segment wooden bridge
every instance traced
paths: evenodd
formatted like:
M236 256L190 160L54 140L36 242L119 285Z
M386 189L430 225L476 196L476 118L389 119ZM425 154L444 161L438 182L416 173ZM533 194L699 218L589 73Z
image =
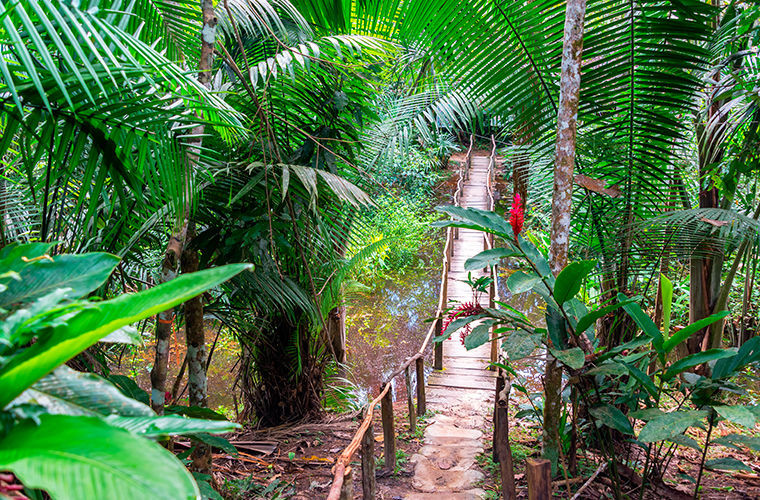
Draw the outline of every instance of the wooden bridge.
M497 345L493 340L474 350L466 350L456 333L446 341L434 343L433 371L425 382L425 351L434 337L441 334L443 319L449 307L474 300L472 289L464 282L469 276L463 265L467 259L486 249L493 248L493 240L479 231L469 229L447 228L442 267L442 279L436 318L417 353L404 361L385 381L379 395L369 403L364 419L352 441L336 460L333 482L328 500L353 500L353 472L349 465L355 453L361 448L361 482L364 499L375 499L374 431L372 427L373 411L379 402L381 409L385 468L393 470L396 460L396 432L394 426L391 381L403 374L406 385L410 432L416 431L416 417L432 409L434 415L425 430L423 446L411 459L415 469L406 499L445 499L449 500L482 498L485 493L476 486L483 476L476 466L476 456L483 452L483 429L489 428L488 419L494 419L494 443L506 443L506 400L508 392L505 373L494 371L491 363L497 360ZM475 140L471 135L469 148L461 168L453 201L457 206L494 210L493 184L495 171L496 147L492 136L490 153L478 153L473 150ZM473 278L493 273L488 296L480 298L481 305L491 307L498 298L495 269L472 271ZM495 453L502 457L502 477L511 471L511 453L507 447L495 444ZM416 407L413 398L412 371L415 371Z

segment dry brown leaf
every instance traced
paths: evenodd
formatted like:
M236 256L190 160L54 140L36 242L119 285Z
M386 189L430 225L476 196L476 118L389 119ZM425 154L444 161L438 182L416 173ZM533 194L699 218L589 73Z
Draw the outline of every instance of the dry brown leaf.
M716 227L721 227L729 224L729 221L723 221L705 218L706 217L703 217L699 220L705 222L712 225Z
M607 187L605 181L601 179L596 179L583 175L575 175L575 183L580 186L594 192L607 195L613 198L619 197L621 193L620 189L616 186Z

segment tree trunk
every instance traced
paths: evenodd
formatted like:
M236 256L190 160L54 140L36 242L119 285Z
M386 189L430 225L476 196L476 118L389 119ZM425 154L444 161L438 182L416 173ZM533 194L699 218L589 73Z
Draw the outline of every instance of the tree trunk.
M185 171L185 198L184 223L179 231L171 236L162 263L159 284L170 281L176 277L178 265L182 255L190 208L192 204L191 171L192 167L197 161L205 128L202 123L193 128L192 133L193 137L188 146L188 160ZM159 414L163 414L163 407L165 403L166 384L169 356L169 344L174 315L174 309L159 313L156 325L156 343L153 367L151 371L151 407ZM212 0L201 0L201 4L204 23L201 35L201 56L199 64L199 70L198 81L206 87L210 87L217 21L215 14Z
M207 407L207 398L206 353L202 295L201 295L184 302L184 309L188 372L188 382L189 406ZM182 254L181 261L181 268L183 273L192 273L199 271L199 256L197 250L191 246L196 235L192 224L188 231L188 242ZM192 460L191 469L206 474L211 472L211 448L204 443L196 442L194 451L191 456Z
M345 306L339 306L334 308L328 313L327 324L327 337L333 346L333 350L337 363L346 364L346 346L345 323L345 318L346 310Z
M586 0L568 0L565 19L559 104L557 123L557 139L555 153L554 184L552 206L552 220L550 254L550 265L555 277L567 265L570 223L572 203L573 171L575 162L577 116L579 103L581 59ZM562 372L556 360L547 352L544 386L545 390L543 444L543 455L551 461L552 471L556 472L560 448L559 431L561 412L561 386Z
M175 313L173 308L157 314L155 354L153 366L151 372L151 406L158 415L163 414L163 408L165 403L166 385L169 357L169 350L170 340ZM177 268L181 255L187 227L186 224L178 233L171 236L162 262L159 284L169 282L177 276Z

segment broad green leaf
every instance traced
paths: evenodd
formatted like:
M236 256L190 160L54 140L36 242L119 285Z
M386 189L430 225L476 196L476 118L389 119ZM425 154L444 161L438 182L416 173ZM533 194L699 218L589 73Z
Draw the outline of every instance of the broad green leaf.
M21 279L7 282L7 289L0 294L0 308L8 309L13 305L29 302L59 289L67 289L66 298L71 299L81 298L101 286L111 274L120 260L117 256L105 253L89 253L80 255L61 255L54 257L52 262L46 259L42 259L24 266L19 272Z
M450 322L446 329L442 333L442 335L436 336L434 339L435 342L441 342L449 338L453 333L457 331L461 328L473 322L486 317L486 314L479 314L475 315L462 317L457 318Z
M436 207L436 210L447 214L463 222L463 224L456 221L445 221L434 225L444 227L448 226L455 227L466 227L479 230L488 233L492 233L507 239L513 239L513 232L511 226L501 217L493 212L474 208L466 208L448 205Z
M627 302L628 297L620 293L619 292L618 297L619 302L626 302L623 306L624 309L642 330L647 335L653 340L653 345L659 354L663 348L664 339L660 331L651 319L640 307L636 302Z
M690 437L684 434L678 434L671 436L668 440L678 445L688 447L693 449L697 451L702 451L697 441Z
M664 274L660 274L660 281L663 312L663 326L662 331L665 337L669 337L673 292L673 284Z
M629 413L630 418L639 419L644 421L648 421L656 417L660 416L665 415L665 412L659 408L643 408Z
M118 343L136 345L142 345L143 341L142 337L138 330L133 326L127 325L109 334L100 340L100 342L109 343Z
M151 437L193 434L201 432L214 434L231 432L241 427L239 424L226 421L198 419L174 415L169 416L136 417L116 416L110 416L105 419L109 424L142 436Z
M218 448L231 455L238 455L238 450L228 440L220 436L217 436L206 433L198 433L189 435L193 439L209 445Z
M250 268L250 264L235 264L201 271L181 276L169 282L135 294L125 294L113 299L95 304L68 319L67 323L57 328L48 336L41 339L20 354L14 357L0 372L0 408L4 406L40 378L78 353L94 344L109 333L117 329L144 319L183 302L225 281L244 270Z
M220 420L227 421L227 417L208 408L193 406L170 405L165 407L164 410L165 414L181 415L188 417L210 420Z
M734 356L736 354L731 351L723 349L709 349L711 350L704 351L690 355L676 362L669 366L662 378L666 381L670 380L682 372L691 368L713 360Z
M627 417L622 412L622 411L612 405L606 404L607 405L591 408L589 411L599 422L624 434L633 435L634 431Z
M597 362L601 362L610 359L627 350L634 350L640 347L652 343L652 338L642 334L630 341L612 348L608 351L602 354L597 358Z
M551 271L550 266L547 259L532 242L525 240L521 235L518 239L520 244L520 248L523 252L528 260L532 262L541 276L548 281L550 285L554 283L554 276Z
M125 395L146 405L150 404L148 393L144 390L132 379L126 376L114 374L108 377L108 380L112 383Z
M493 322L487 323L485 322L474 327L469 335L465 338L464 345L467 350L471 350L479 347L489 341L490 337L490 328Z
M519 256L519 253L507 248L494 248L492 249L486 250L466 260L464 266L464 270L473 270L485 268L489 268L494 265L499 263L503 259L508 257Z
M654 383L648 375L635 366L631 364L623 363L626 367L631 375L638 381L649 394L655 401L658 397L658 390Z
M57 368L54 372L43 377L30 388L14 400L12 404L30 403L42 406L50 413L55 414L92 416L97 415L107 415L144 416L151 417L156 415L151 408L127 396L105 379L95 374L78 372L64 365Z
M541 333L532 333L522 330L518 330L513 333L502 342L502 347L511 361L515 361L531 355L540 344L541 340Z
M580 348L576 347L566 350L558 350L554 348L549 349L550 353L558 360L572 369L577 370L583 367L585 363L585 354Z
M625 305L636 301L636 298L631 298L624 301L613 304L590 312L579 319L575 331L576 335L579 335L584 332L590 327L599 319Z
M519 294L531 290L536 284L540 283L540 277L534 274L527 274L521 271L516 271L511 274L507 280L507 285L510 291L514 294Z
M585 372L586 375L606 375L619 376L623 375L628 374L628 369L623 365L619 363L615 362L606 362L596 367L592 368Z
M736 352L735 356L719 360L713 365L712 376L714 379L718 379L732 376L737 371L749 363L757 361L760 356L760 335L750 339L741 346Z
M754 414L750 410L743 406L726 406L720 405L714 407L718 414L725 419L751 429L754 428L756 421Z
M664 342L662 347L665 352L669 352L682 342L698 331L724 318L729 315L729 311L722 311L691 324L676 332Z
M57 243L53 242L47 242L45 243L29 243L25 244L11 243L0 249L0 268L7 268L17 271L29 264L22 259L22 256L28 260L35 259L49 253L50 249Z
M596 264L596 260L589 260L587 261L580 261L572 262L565 267L559 274L556 279L554 287L554 297L558 304L563 304L575 296L580 290L586 277Z
M684 411L676 411L655 417L648 421L638 436L638 440L647 443L668 439L677 434L681 434L687 429L708 415L707 410L686 410Z
M722 457L722 458L707 460L705 462L705 467L712 470L728 470L732 471L739 470L753 472L753 469L748 466L743 462L733 457Z
M723 446L727 446L735 448L739 446L745 446L756 452L760 452L760 437L735 434L730 434L730 435L719 438L712 441L712 444L718 444Z
M160 445L120 429L111 426L99 418L56 415L42 415L39 426L28 420L17 424L0 442L0 469L13 472L26 487L45 490L56 500L107 499L111 500L158 499L195 499L199 497L199 491L192 477L182 463Z

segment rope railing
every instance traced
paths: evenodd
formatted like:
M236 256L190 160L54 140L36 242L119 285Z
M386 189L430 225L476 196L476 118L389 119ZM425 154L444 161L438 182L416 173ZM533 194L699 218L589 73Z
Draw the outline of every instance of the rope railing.
M417 353L405 359L384 381L380 393L370 402L363 420L349 444L338 457L333 468L333 481L327 500L353 499L353 488L352 471L350 465L352 457L361 447L362 467L362 483L363 499L375 499L374 433L372 427L375 407L380 402L384 444L384 468L392 471L396 463L396 440L393 415L393 396L391 390L391 381L404 372L411 433L416 430L416 417L426 413L426 402L424 376L424 353L434 336L441 333L444 312L448 301L448 279L453 253L453 240L458 237L458 230L448 227L446 231L446 240L443 253L441 286L435 319ZM454 197L454 205L459 206L464 181L469 174L475 137L471 134L464 167L459 169L459 177ZM411 392L411 380L410 367L415 363L416 379L417 405L415 410ZM442 343L436 343L434 351L434 369L442 370Z

